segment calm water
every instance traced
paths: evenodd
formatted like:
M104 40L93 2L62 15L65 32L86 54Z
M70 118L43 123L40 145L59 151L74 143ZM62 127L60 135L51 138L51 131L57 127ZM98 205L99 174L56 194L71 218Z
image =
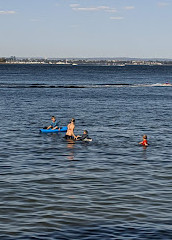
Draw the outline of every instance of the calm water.
M172 214L171 210L172 202L172 130L171 126L172 112L172 88L163 86L166 81L172 82L172 67L168 66L151 67L147 66L106 67L31 65L0 65L0 115L1 123L0 134L1 138L0 161L0 240L27 239L85 239L89 240L134 239L172 239ZM89 135L94 141L86 144L80 142L68 142L63 138L64 134L40 134L38 129L50 123L51 115L55 115L60 121L61 126L65 126L72 117L76 118L75 134L81 134L84 129L88 129ZM145 149L137 144L144 134L148 134L149 147Z

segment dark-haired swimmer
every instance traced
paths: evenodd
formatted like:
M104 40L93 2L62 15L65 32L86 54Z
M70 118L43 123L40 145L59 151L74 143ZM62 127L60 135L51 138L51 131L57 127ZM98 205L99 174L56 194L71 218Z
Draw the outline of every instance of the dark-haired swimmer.
M67 127L67 131L65 137L67 139L71 139L75 140L77 138L74 133L75 125L75 120L76 119L72 118L70 123L69 123Z
M93 141L91 140L93 139L89 138L88 133L87 129L86 131L85 129L82 136L77 136L76 140L87 141Z

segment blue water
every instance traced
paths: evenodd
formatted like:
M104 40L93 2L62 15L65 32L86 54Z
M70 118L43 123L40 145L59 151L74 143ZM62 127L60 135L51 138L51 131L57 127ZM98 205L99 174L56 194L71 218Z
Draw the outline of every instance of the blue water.
M123 67L79 66L33 65L4 65L0 64L0 115L1 123L0 134L1 138L0 163L0 239L4 240L31 239L85 239L89 240L134 239L172 239L172 214L171 210L172 202L172 157L172 130L171 126L172 112L172 87L162 85L167 81L172 82L172 66L127 66ZM39 129L49 124L51 120L51 115L55 115L60 122L61 127L66 125L73 116L76 120L75 134L82 134L83 130L87 129L93 141L89 143L76 142L68 142L63 138L65 133L53 134L40 134ZM147 134L149 145L146 149L138 145L144 134Z

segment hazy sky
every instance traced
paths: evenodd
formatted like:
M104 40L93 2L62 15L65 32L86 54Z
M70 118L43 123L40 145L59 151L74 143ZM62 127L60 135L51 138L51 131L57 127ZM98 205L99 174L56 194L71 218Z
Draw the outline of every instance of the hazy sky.
M172 0L0 0L0 57L8 57L12 55L19 57L82 57L120 57L161 58L172 58Z

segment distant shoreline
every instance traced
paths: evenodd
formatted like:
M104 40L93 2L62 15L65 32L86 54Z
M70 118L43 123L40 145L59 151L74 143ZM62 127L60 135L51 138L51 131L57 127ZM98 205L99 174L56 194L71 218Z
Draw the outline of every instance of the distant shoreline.
M4 62L0 60L0 64L9 65L47 65L66 66L115 66L119 67L132 66L172 66L172 61L112 61L81 61L75 60L71 61L71 60L66 63L67 62L51 61L37 61L39 60L33 61L9 61L9 60Z

